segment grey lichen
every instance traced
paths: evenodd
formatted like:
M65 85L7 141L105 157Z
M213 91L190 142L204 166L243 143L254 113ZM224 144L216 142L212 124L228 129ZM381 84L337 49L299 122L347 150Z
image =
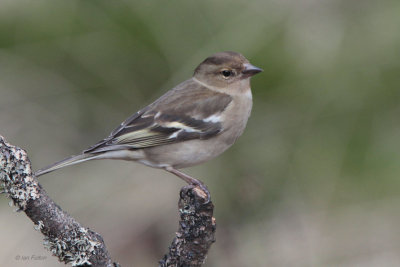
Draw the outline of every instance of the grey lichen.
M0 135L0 186L7 196L12 199L13 204L17 206L20 210L25 210L29 200L33 200L38 197L37 184L32 177L32 172L29 160L25 151L19 148L6 143L4 139Z
M40 230L44 229L44 224L42 220L40 220L37 222L38 223L34 225L34 229L38 231L42 231Z
M16 206L19 210L23 210L29 218L33 221L35 230L39 230L45 235L44 242L46 247L63 262L72 264L72 266L117 266L117 264L112 262L111 258L100 235L88 229L83 227L73 218L52 201L45 191L40 185L32 172L29 158L24 150L9 144L0 135L0 184L3 192L11 199L11 203Z
M89 234L87 228L80 227L75 229L68 231L60 237L46 237L44 243L45 247L52 252L53 255L58 257L61 262L70 263L74 266L91 265L93 264L90 261L90 257L94 254L96 250L101 244L99 241L93 240Z

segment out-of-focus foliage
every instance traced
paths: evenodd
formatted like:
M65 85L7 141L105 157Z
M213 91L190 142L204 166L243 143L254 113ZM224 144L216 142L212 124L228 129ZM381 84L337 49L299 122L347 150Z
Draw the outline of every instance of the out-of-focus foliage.
M240 52L265 71L252 80L254 107L246 132L230 150L214 161L187 171L208 183L216 207L217 241L211 250L206 266L400 266L400 216L398 210L400 200L400 1L296 0L278 1L59 1L39 0L33 1L7 0L0 3L0 132L10 143L27 148L35 169L82 150L105 136L125 118L192 74L194 68L206 57L215 52L229 50ZM113 161L98 161L67 168L40 178L43 186L58 203L80 221L103 235L112 255L125 266L154 266L166 250L177 226L176 200L182 182L169 174L132 163ZM24 215L12 213L5 197L0 198L0 231L3 242L0 257L0 266L61 266L42 248L40 235ZM29 256L29 260L16 259L18 255ZM31 255L48 257L44 260L34 259ZM158 201L147 201L150 197L155 195Z

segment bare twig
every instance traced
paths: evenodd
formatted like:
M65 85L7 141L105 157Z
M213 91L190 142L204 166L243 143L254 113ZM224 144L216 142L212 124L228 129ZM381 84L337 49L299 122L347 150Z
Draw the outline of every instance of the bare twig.
M41 231L44 236L44 244L61 262L70 263L74 266L119 266L119 264L112 261L102 238L99 234L84 227L52 201L33 174L31 168L31 164L25 151L9 144L0 135L0 186L16 207L18 211L23 211L33 221L36 229ZM160 266L200 266L204 263L208 250L215 239L215 220L212 216L213 212L213 204L206 201L207 195L200 188L191 186L181 188L179 204L180 220L179 229L170 247L168 252L160 262Z

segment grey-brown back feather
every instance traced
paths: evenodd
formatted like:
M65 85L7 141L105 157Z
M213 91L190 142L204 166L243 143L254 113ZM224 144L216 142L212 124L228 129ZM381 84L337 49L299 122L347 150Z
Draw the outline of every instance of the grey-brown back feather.
M194 139L205 139L213 137L223 130L220 122L205 119L213 115L223 112L232 100L230 96L226 94L213 91L203 86L192 79L189 79L166 93L157 100L148 106L135 113L113 130L109 136L87 149L80 155L70 157L46 167L36 172L36 177L53 171L63 167L98 158L102 158L103 153L110 151L133 149L140 149L174 143Z
M192 79L189 79L166 93L150 105L137 112L122 123L106 138L84 151L84 153L95 154L113 150L128 149L138 149L168 144L193 139L206 139L218 134L222 129L220 122L204 121L204 119L213 115L223 112L232 100L230 96L226 94L213 91L203 86ZM194 130L189 132L185 131L180 131L182 128L167 127L168 123L177 122L189 127ZM141 136L141 131L148 131Z

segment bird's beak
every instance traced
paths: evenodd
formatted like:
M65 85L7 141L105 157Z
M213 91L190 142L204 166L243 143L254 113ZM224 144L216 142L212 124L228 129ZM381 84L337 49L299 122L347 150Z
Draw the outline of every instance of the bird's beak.
M262 69L255 66L249 63L245 63L247 64L244 64L244 68L245 67L243 71L241 72L247 76L252 76L263 71Z

